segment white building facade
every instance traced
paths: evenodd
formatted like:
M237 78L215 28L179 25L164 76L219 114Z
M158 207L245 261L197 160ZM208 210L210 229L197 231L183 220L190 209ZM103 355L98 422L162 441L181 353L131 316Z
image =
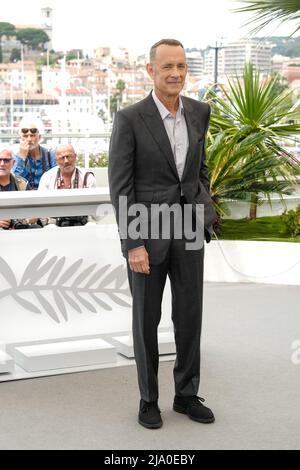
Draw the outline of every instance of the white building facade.
M266 75L270 73L272 69L272 44L261 40L254 39L250 40L243 39L220 47L218 51L218 76L221 77L237 75L240 76L243 74L245 63L251 62L255 69ZM208 48L204 53L204 70L205 74L213 79L215 71L215 48Z

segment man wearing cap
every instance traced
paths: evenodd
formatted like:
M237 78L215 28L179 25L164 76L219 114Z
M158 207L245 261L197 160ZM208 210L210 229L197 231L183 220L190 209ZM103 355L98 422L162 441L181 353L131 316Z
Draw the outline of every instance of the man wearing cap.
M37 189L42 175L47 171L56 165L56 159L53 151L39 145L39 143L41 136L41 130L43 127L41 120L35 117L25 116L21 121L19 126L20 132L20 144L18 154L15 155L15 164L13 170L14 174L21 176L29 181L32 189Z

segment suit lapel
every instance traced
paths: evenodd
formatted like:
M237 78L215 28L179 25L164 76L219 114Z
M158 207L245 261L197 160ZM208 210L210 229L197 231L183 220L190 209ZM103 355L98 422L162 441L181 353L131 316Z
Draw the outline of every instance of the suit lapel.
M144 110L141 115L149 131L161 150L163 154L168 161L173 172L178 176L177 170L174 158L169 139L162 120L158 110L151 95L149 95L145 100Z
M190 103L182 97L184 108L184 114L186 122L188 132L189 142L189 147L187 153L185 165L184 170L182 176L182 181L186 174L194 156L194 151L197 144L199 140L199 129L198 131L199 122L196 115L194 115L193 110L194 110Z

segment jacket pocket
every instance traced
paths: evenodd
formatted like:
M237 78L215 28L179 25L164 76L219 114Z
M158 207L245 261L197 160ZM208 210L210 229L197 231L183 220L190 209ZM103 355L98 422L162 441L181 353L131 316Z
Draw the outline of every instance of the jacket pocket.
M204 185L200 180L198 183L198 187L199 189L197 194L195 198L195 201L199 203L203 203L212 202L211 197L208 191Z

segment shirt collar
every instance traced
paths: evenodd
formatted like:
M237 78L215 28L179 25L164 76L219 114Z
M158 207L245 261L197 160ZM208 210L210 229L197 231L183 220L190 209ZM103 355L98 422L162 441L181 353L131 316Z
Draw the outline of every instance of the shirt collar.
M11 182L7 183L9 184L3 185L0 184L0 189L1 187L0 191L9 191L11 187Z
M152 90L152 96L155 103L161 116L162 120L171 115L170 111L166 108L164 104L160 101L156 94L154 90ZM179 107L177 112L177 114L179 110L180 115L182 115L184 111L182 100L180 95L179 98Z

